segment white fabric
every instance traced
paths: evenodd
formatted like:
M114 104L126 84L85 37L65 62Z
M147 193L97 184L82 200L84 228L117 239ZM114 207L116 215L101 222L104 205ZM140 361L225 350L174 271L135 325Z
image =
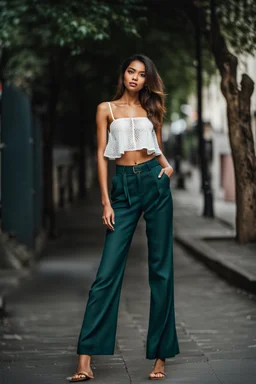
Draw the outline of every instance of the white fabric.
M111 106L110 102L107 102L111 113L112 119L115 120Z
M159 147L155 131L152 122L146 117L134 117L132 118L127 117L114 119L110 125L110 132L108 132L108 142L104 152L104 156L112 160L119 158L123 155L125 151L130 151L139 150L144 148L147 149L147 154L149 155L155 153L156 156L161 155L161 151ZM110 106L111 114L112 112L111 108Z

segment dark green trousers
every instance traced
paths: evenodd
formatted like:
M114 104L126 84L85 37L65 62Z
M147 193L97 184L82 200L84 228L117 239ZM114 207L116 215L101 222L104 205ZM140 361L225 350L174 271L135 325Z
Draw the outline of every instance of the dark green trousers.
M169 176L164 174L158 179L158 174L162 168L156 158L133 166L126 166L116 165L116 172L112 179L112 185L110 194L112 207L115 213L115 230L111 231L107 227L102 257L96 278L91 287L78 343L77 354L97 355L114 354L119 302L122 283L127 256L135 228L142 213L146 223L146 231L148 247L149 281L151 293L149 325L148 330L146 352L146 358L151 359L172 357L180 353L176 331L175 321L173 277L173 207Z

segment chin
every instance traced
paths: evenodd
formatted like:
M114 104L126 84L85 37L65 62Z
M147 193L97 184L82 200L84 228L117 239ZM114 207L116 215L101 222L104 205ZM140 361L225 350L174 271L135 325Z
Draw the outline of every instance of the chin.
M128 85L126 88L128 90L132 92L138 92L143 88L139 87L132 87Z

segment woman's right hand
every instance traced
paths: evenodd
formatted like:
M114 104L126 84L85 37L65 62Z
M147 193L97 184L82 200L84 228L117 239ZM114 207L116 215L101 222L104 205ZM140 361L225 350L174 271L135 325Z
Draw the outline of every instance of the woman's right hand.
M107 204L105 205L104 205L102 218L103 222L103 224L107 226L110 230L114 231L113 223L114 224L115 224L114 219L114 211L111 205L112 204Z

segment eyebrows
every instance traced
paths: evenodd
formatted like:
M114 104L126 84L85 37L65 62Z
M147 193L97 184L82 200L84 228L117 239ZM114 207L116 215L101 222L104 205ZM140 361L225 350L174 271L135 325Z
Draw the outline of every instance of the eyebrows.
M128 67L128 69L131 69L136 72L137 70L132 67ZM145 73L145 70L141 71L139 71L137 72Z

